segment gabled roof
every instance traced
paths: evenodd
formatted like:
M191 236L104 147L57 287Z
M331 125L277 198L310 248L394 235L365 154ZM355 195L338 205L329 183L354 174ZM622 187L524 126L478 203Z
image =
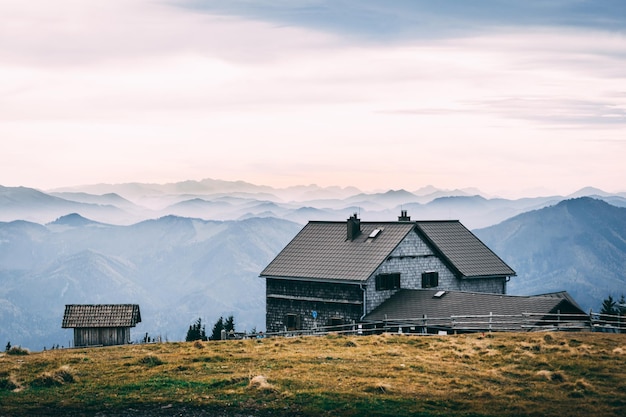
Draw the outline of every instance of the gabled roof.
M62 328L83 328L106 327L133 327L141 321L139 305L135 304L110 304L104 305L66 305L63 319Z
M452 316L495 315L519 315L523 313L555 314L559 311L564 314L586 314L574 303L570 302L571 297L565 292L551 294L543 296L518 296L487 293L454 291L443 291L427 289L417 290L405 290L398 292L365 317L365 321L391 320L421 318L425 316L433 318L448 318ZM439 293L444 295L434 296Z
M515 272L479 239L459 222L460 221L416 221L417 232L426 240L434 251L456 272L465 278L471 278L501 276L515 276Z
M263 277L276 277L310 279L364 281L369 277L414 227L414 223L406 222L360 222L361 234L351 241L347 239L347 227L346 222L332 222L310 221L259 275ZM375 229L382 230L375 238L368 237Z
M344 280L361 282L367 280L408 234L415 230L431 248L455 273L464 278L512 276L516 273L458 221L432 221L360 222L361 234L353 240L347 239L347 222L310 221L259 275L263 277L305 279L312 280ZM368 237L375 229L382 230L375 238Z

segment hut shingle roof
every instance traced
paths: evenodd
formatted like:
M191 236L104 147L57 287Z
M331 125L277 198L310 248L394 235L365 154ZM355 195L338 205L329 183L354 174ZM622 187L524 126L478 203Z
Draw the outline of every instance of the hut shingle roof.
M138 304L97 304L99 305L88 304L78 305L74 304L72 305L66 305L63 319L62 328L83 328L106 327L133 327L142 320Z

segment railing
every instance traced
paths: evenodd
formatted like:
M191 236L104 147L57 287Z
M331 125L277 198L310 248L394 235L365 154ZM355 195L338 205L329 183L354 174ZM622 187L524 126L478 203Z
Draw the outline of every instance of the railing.
M612 333L626 333L626 316L619 314L614 315L590 312L590 321L592 322L593 330L594 331Z
M444 317L396 318L377 321L357 322L340 325L315 327L314 329L290 330L259 335L248 335L252 337L295 336L341 334L363 335L378 333L403 333L423 335L478 332L535 331L586 331L620 333L626 333L626 317L619 315L606 315L592 312L588 315L555 312L550 314L542 313L526 313L511 315L498 315L494 314L480 315L459 315Z

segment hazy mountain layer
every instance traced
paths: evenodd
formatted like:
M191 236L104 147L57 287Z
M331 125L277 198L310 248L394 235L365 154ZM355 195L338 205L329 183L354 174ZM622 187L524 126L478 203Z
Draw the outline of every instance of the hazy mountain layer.
M133 184L88 186L83 189L57 190L54 195L23 187L0 187L0 343L10 342L37 349L56 344L67 346L73 332L60 328L65 303L139 303L144 321L134 331L135 338L148 334L181 341L190 323L201 316L208 326L221 315L235 314L238 330L263 329L265 305L264 282L258 274L308 220L344 220L356 211L363 221L394 221L403 208L414 220L459 219L470 229L504 222L476 231L479 236L519 273L508 285L512 295L568 290L584 308L598 309L603 297L626 293L626 208L624 195L606 193L596 189L583 189L577 195L593 194L605 201L583 198L563 201L563 196L507 200L467 194L463 191L447 192L428 187L411 193L403 190L366 194L355 189L298 187L286 191L240 183L206 180L165 185Z
M364 193L352 188L306 186L281 189L255 185L243 182L232 182L206 179L202 181L189 181L171 184L143 184L95 185L78 187L47 193L23 187L0 187L0 221L26 220L38 223L47 223L61 216L73 212L94 220L110 224L130 225L145 220L171 215L209 220L238 220L255 217L275 217L303 224L311 220L342 220L357 212L366 221L387 221L396 219L401 210L407 210L413 219L425 220L458 219L471 229L490 226L524 212L555 204L565 198L560 196L526 198L513 200L486 197L476 190L438 190L433 187L427 187L411 192L404 190L393 190L377 193ZM612 195L593 188L586 188L575 194L596 196L616 206L626 207L626 197L620 194Z
M567 290L585 310L592 308L598 312L603 299L612 294L614 298L626 293L626 208L619 208L599 200L588 198L578 198L560 202L553 206L522 214L494 226L474 231L477 235L517 272L518 276L511 279L508 288L509 293L528 295L563 290Z
M238 330L263 329L265 320L265 282L257 275L283 246L296 234L300 227L288 221L271 218L224 222L182 218L172 216L142 222L129 226L116 226L92 222L74 213L45 226L21 221L0 224L0 343L20 344L37 350L57 344L68 346L73 331L60 329L65 304L98 303L136 303L140 305L143 320L133 332L139 338L147 332L152 337L160 336L172 340L184 339L187 327L201 316L209 328L220 315L234 314Z

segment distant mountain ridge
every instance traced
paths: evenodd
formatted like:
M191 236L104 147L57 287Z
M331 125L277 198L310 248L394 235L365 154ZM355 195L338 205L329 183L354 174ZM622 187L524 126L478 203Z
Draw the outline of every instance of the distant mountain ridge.
M91 221L72 213L46 225L20 221L0 224L0 340L39 350L53 344L68 345L71 334L60 328L65 304L102 303L136 303L140 305L143 321L135 331L174 340L183 340L187 327L200 316L205 321L215 320L221 315L234 314L238 329L245 330L264 326L264 281L258 277L259 272L301 228L295 223L273 218L221 222L168 216L127 226L108 225Z
M489 226L526 211L552 205L567 198L562 196L535 197L512 200L484 196L477 189L455 190L440 190L431 186L423 187L413 192L401 189L372 193L364 193L353 187L319 187L314 185L282 188L256 185L240 181L226 181L207 179L200 181L187 181L169 184L151 184L133 183L113 185L101 184L53 190L50 194L23 187L0 187L0 221L26 220L45 224L66 214L75 213L102 223L128 225L149 219L172 215L210 220L238 220L255 217L276 217L304 224L310 220L341 220L357 212L364 220L381 221L395 219L400 210L407 210L414 219L428 220L441 219L458 219L470 228L480 228ZM574 194L596 196L616 206L626 207L626 195L610 194L594 188L588 187Z
M109 302L140 303L144 320L137 331L179 340L189 323L200 316L209 321L226 312L233 313L245 330L264 323L264 283L257 275L308 220L344 220L356 212L363 221L394 221L403 209L415 220L459 219L519 273L508 285L510 294L530 294L566 290L585 308L597 308L605 296L626 294L625 227L626 196L587 187L576 194L591 193L594 198L539 197L510 200L456 191L447 191L428 186L417 191L391 190L369 194L350 188L306 186L298 188L292 199L274 189L241 182L229 192L230 182L208 180L204 183L190 182L160 186L140 183L101 187L104 194L89 194L97 188L57 190L50 194L23 187L0 187L0 343L9 336L12 343L39 349L54 343L63 344L67 334L58 324L65 303Z
M482 240L518 272L518 276L511 279L508 287L509 293L526 295L566 290L586 309L592 308L598 312L602 300L609 295L616 297L626 293L626 208L616 207L597 199L582 197L560 202L556 205L518 215L497 225L474 231Z

